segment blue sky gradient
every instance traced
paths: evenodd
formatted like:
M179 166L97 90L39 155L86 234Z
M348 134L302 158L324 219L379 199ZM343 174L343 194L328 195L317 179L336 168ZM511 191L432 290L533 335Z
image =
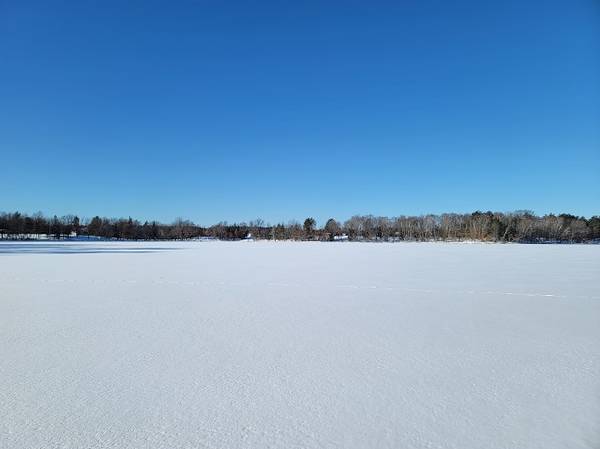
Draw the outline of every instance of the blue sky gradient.
M314 216L321 222L331 216L344 220L354 214L396 215L451 211L531 209L538 213L565 212L588 216L600 213L600 3L594 0L548 1L278 2L155 1L107 2L0 2L0 158L2 182L0 210L66 214L123 216L170 221L179 215L201 223L245 221L260 217L271 223Z

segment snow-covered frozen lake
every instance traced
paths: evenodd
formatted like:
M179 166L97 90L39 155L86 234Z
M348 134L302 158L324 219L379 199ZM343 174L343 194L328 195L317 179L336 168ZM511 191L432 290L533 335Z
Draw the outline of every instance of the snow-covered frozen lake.
M4 449L105 448L282 448L357 448L555 449L600 447L600 246L419 243L394 244L258 242L112 243L4 242L0 244L0 447Z

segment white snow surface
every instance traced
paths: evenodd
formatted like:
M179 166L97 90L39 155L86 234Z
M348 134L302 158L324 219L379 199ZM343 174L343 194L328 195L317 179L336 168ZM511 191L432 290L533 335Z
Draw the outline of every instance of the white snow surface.
M4 242L0 244L0 447L4 449L105 448L344 448L474 448L600 448L600 245L519 245L436 243L180 242L144 243L120 242Z

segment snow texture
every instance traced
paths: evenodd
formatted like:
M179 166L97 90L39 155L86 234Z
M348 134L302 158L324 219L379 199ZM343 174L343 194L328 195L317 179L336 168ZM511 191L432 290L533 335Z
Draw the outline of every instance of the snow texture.
M346 448L473 448L600 448L600 246L419 243L166 242L162 243L99 242L81 243L40 242L12 243L0 243L0 447L4 449L104 448Z

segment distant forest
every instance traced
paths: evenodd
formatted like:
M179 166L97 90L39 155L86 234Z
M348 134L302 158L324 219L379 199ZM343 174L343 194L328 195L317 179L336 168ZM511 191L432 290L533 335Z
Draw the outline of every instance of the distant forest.
M294 221L284 224L270 225L259 219L245 223L230 224L223 222L207 227L199 226L188 220L176 219L172 224L165 224L154 221L141 221L130 218L103 218L96 216L90 219L82 219L74 215L46 217L41 213L30 215L17 212L0 214L0 239L69 239L76 238L130 240L181 240L201 238L212 238L224 240L237 240L246 238L280 240L315 240L319 241L338 240L367 241L453 241L472 240L476 241L532 243L539 242L600 242L600 215L587 218L566 214L537 216L529 211L518 211L509 213L483 212L478 211L470 214L445 213L440 215L400 216L392 218L371 216L354 216L343 223L331 218L320 228L312 217L306 218L302 223Z

